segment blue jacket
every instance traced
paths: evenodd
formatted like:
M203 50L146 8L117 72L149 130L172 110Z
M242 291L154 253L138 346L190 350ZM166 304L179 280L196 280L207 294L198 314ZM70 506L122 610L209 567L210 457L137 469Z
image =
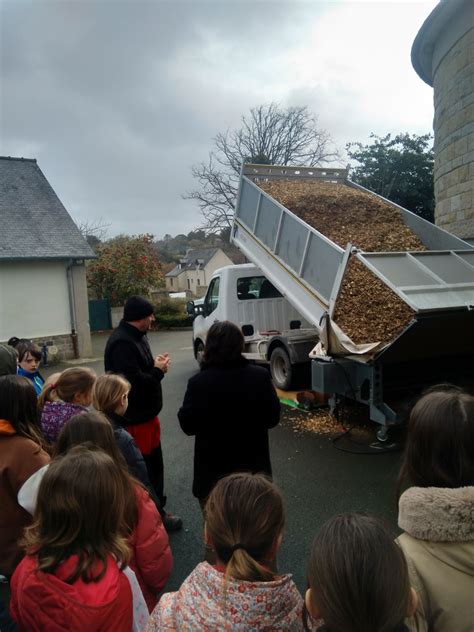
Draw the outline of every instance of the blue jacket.
M20 367L18 367L17 372L18 375L25 377L32 381L37 397L40 393L44 385L44 380L38 371L32 373L27 371Z

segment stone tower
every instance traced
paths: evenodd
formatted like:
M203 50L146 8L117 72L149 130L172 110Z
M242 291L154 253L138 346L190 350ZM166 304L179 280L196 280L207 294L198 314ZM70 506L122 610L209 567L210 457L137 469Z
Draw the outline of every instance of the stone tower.
M435 157L434 180L436 206L435 213L435 224L474 244L474 0L441 0L423 24L414 41L411 53L413 68L426 83L434 88L434 149Z

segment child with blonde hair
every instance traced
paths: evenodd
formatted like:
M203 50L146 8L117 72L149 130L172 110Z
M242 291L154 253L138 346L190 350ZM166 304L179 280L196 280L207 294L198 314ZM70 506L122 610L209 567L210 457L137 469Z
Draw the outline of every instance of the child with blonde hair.
M271 569L281 542L285 519L282 496L276 486L263 475L240 473L225 477L218 482L210 494L205 509L205 540L216 551L217 563L213 566L206 562L199 564L184 582L177 592L164 594L150 618L146 632L169 630L180 632L192 630L231 630L235 632L251 630L294 631L302 630L303 600L290 575L279 575Z
M55 372L46 378L41 392L39 396L42 398L43 406L46 401L58 401L59 398L56 392L56 384L62 372ZM44 395L42 396L43 391L45 391Z
M43 388L38 400L38 406L41 412L41 428L46 439L53 445L56 440L60 431L69 418L76 414L86 411L92 403L92 391L96 378L96 374L92 369L84 367L75 367L64 370L55 383L50 383Z
M122 375L107 373L98 377L94 385L93 394L93 405L96 410L104 414L111 423L116 441L132 475L145 485L157 505L159 503L149 478L147 469L142 455L132 436L125 430L123 416L128 408L128 395L131 385Z
M28 553L17 568L12 579L11 614L21 632L42 632L46 630L67 630L71 632L82 632L86 630L113 630L117 632L131 632L134 612L131 581L123 571L131 555L122 532L123 519L126 501L120 473L111 457L101 450L78 446L63 457L54 459L46 471L40 485L33 525L26 531L25 544Z

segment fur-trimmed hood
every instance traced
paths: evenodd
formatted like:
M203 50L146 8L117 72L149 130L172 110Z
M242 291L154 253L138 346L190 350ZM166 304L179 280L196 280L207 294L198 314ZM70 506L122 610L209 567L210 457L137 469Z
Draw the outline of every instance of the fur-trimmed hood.
M405 491L400 498L398 523L400 528L416 539L434 542L465 542L474 541L474 486L457 488L413 487Z

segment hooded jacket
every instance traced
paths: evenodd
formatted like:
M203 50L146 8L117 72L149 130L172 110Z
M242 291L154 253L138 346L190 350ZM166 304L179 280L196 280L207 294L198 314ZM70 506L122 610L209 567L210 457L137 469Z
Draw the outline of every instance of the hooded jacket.
M50 457L39 445L29 438L18 435L13 427L8 421L0 420L0 574L10 576L23 554L18 544L25 527L31 524L32 518L30 514L19 505L17 497L20 489L27 479L49 461Z
M146 632L166 631L187 632L198 630L240 632L255 630L263 632L277 631L294 632L303 630L302 618L303 600L290 575L284 575L273 581L267 582L251 582L240 580L228 580L226 585L224 574L211 566L206 561L199 564L184 582L178 591L163 595L149 620Z
M85 583L81 578L71 584L64 581L72 571L76 560L74 555L58 567L54 574L38 571L36 558L28 556L22 560L12 578L11 585L12 592L10 610L20 632L108 632L131 632L133 619L132 592L128 578L121 571L113 558L109 557L106 573L102 579L97 582Z
M403 550L408 563L411 583L418 593L419 601L416 615L409 623L411 629L417 632L472 632L474 628L474 487L448 488L427 488L411 487L400 496L398 525L405 531L397 540Z
M135 574L150 612L152 611L158 600L158 595L162 591L171 572L172 566L172 556L167 533L163 525L161 517L147 491L137 484L135 490L137 500L138 516L136 527L128 539L132 554L129 565Z
M17 361L18 357L16 352L14 348L8 345L0 344L0 376L16 374L17 370Z
M163 589L172 569L172 556L167 533L163 525L161 517L155 504L147 491L137 483L134 487L137 505L137 522L127 540L130 547L131 555L129 566L134 572L150 612L157 603L159 594ZM24 508L33 514L36 506L38 490L42 479L48 468L44 467L37 471L23 486L18 497L21 504Z

